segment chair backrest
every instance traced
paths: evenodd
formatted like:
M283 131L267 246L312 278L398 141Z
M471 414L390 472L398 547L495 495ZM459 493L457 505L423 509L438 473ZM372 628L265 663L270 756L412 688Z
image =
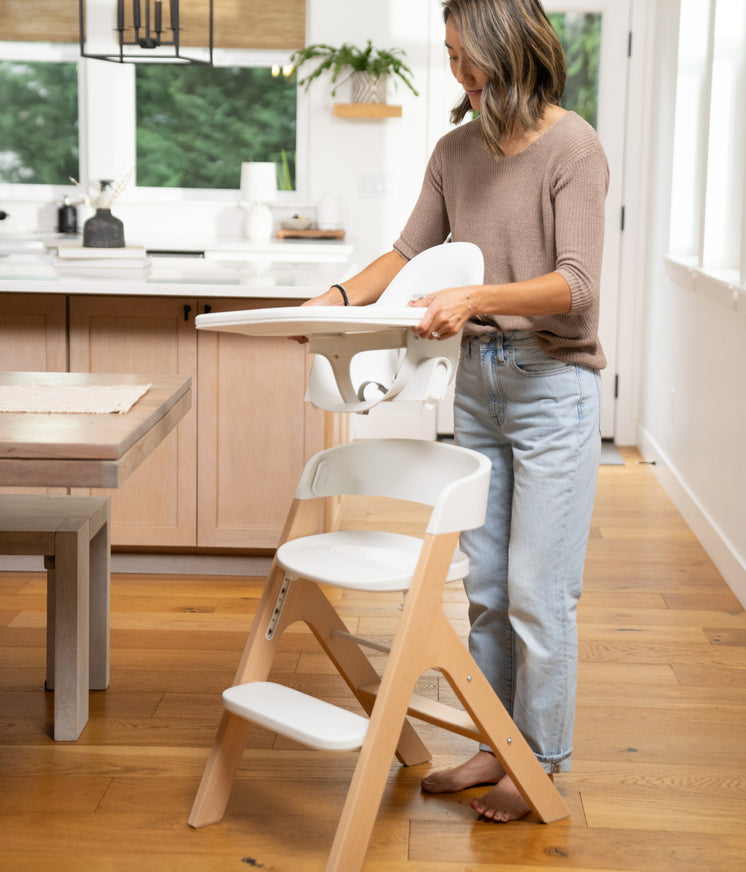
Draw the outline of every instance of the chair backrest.
M411 439L375 439L350 443L320 452L308 462L301 476L295 495L298 499L348 495L365 495L394 498L430 505L434 508L427 527L427 533L453 532L479 527L484 523L491 465L485 456L477 452L450 444Z
M310 349L315 355L311 369L306 397L313 405L329 411L364 413L383 401L416 401L431 405L442 399L455 373L460 349L460 336L438 341L420 339L411 328L403 328L396 339L391 333L365 333L310 338ZM480 284L483 280L484 265L481 250L472 243L456 242L442 244L426 250L405 264L373 306L391 309L407 308L410 299L450 287Z

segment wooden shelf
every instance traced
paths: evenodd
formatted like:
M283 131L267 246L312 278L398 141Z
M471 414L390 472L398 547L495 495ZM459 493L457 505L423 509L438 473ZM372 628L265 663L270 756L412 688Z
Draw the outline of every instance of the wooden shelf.
M298 230L280 228L276 234L278 239L301 238L330 239L339 239L341 240L345 238L345 230L328 230L312 229Z
M338 117L353 118L374 118L401 117L402 113L402 107L398 105L394 105L377 103L336 103L334 106L334 115Z

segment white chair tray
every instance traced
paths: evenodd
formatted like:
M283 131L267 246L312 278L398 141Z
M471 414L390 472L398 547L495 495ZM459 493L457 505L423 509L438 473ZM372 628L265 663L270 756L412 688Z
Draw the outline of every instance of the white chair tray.
M425 314L422 308L389 307L378 305L344 307L332 306L284 307L201 314L196 319L197 329L238 333L250 336L293 336L332 335L349 333L388 332L416 326Z

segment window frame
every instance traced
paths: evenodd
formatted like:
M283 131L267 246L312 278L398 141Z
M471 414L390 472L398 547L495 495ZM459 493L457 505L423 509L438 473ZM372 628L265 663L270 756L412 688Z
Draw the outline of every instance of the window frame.
M725 119L714 110L720 95L714 93L721 83L719 78L729 55L740 58L740 64L734 64L728 83L734 93L743 94L746 85L746 12L741 33L736 37L739 47L735 52L728 44L733 33L723 26L726 0L707 0L706 7L699 7L699 14L707 19L707 29L701 44L690 45L684 42L696 28L681 27L678 55L674 157L672 164L671 228L666 261L679 272L681 267L690 272L690 282L707 285L731 296L729 302L738 309L738 298L746 293L746 114L734 104ZM686 88L694 85L701 97L696 115L682 120L687 97ZM696 145L696 155L686 166L679 162L677 154L690 149L693 141ZM735 177L733 186L725 185L719 169L726 162ZM691 224L684 233L677 217L684 207L690 210ZM719 229L733 226L737 228L724 243L720 244ZM682 205L681 194L689 191L689 201ZM682 16L687 14L686 4L682 2Z
M136 166L136 152L135 65L92 60L80 57L79 44L28 42L0 42L0 60L74 62L78 67L79 179L84 190L96 179L112 176L113 167L104 173L92 160L97 138L104 130L92 120L101 117L107 118L106 130L111 132L111 104L118 107L113 123L115 127L114 136L121 148L116 158L119 167ZM137 186L136 182L124 191L121 198L123 202L132 203L170 205L190 201L232 204L236 201L239 189L175 188ZM296 137L296 188L292 191L278 191L276 205L280 207L295 206L308 200L309 124L309 106L304 90L296 87L297 96ZM287 64L290 50L214 49L214 66L268 67ZM10 199L25 201L48 200L75 191L74 185L32 184L0 182L0 191Z

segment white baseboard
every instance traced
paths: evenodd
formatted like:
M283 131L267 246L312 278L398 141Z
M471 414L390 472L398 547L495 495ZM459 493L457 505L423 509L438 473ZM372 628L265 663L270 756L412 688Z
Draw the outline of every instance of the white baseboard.
M640 428L638 447L644 458L649 461L655 461L655 472L666 492L719 571L730 588L746 609L746 565L719 527L712 519L653 437L644 428Z
M271 559L262 557L246 557L226 555L181 555L113 553L111 560L111 571L115 573L194 575L220 575L262 577L268 574L271 564ZM29 572L44 572L42 556L10 555L0 555L0 571Z

